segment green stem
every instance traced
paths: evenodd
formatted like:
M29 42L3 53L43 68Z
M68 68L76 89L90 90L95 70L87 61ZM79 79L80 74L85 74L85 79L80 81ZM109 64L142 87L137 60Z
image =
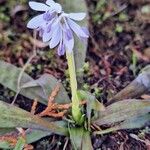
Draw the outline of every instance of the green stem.
M74 120L78 123L80 123L82 115L80 109L80 101L77 94L77 83L76 74L75 65L73 52L70 53L66 52L66 54L68 65L69 72L70 78L70 82L72 97L72 113Z
M100 131L95 131L94 134L97 135L102 135L107 134L111 132L113 132L119 130L118 126L110 128Z

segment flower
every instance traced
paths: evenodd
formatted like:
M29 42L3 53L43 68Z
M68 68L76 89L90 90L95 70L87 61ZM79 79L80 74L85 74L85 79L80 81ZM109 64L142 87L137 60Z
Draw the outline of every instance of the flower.
M57 13L61 13L62 9L61 5L60 4L55 2L52 0L47 0L46 3L47 4L45 4L38 2L31 1L30 0L29 5L33 10L40 11L45 11L43 12L48 11L56 11Z
M82 40L87 39L89 36L88 30L84 28L82 28L74 21L80 21L84 19L86 15L85 13L71 13L67 14L62 11L62 8L60 4L56 3L52 0L47 0L46 3L46 4L35 2L29 2L30 7L35 10L40 11L45 11L42 14L35 17L28 22L27 27L33 29L37 29L35 30L39 31L39 36L42 37L43 42L48 42L51 49L58 47L57 52L58 50L58 55L64 55L64 54L67 49L67 52L72 52L74 45L74 33Z
M27 27L33 29L42 28L43 30L43 28L46 24L47 23L57 16L58 13L61 13L62 9L61 5L57 3L56 3L52 0L47 0L46 3L47 4L45 4L38 2L31 1L30 0L29 5L33 10L45 12L33 18L28 22Z
M76 23L75 22L74 20L78 21L83 20L86 14L84 13L69 13L71 14L62 13L57 19L55 23L51 25L52 34L51 34L52 36L49 42L50 49L51 48L53 48L57 46L58 44L58 55L64 55L66 49L68 52L72 52L74 45L74 38L73 33L74 33L81 39L88 38L89 35Z

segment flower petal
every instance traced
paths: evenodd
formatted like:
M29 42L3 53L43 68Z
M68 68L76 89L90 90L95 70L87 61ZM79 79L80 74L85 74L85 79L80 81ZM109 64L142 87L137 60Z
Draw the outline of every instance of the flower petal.
M68 41L65 41L65 45L68 52L71 53L73 51L74 45L74 38Z
M69 18L73 19L74 20L79 21L83 20L86 16L86 13L69 13Z
M90 35L89 31L87 27L82 27L83 32L87 35L90 36Z
M55 13L52 13L48 11L43 14L43 19L48 22L52 20L56 15Z
M81 37L88 38L88 34L87 36L85 32L84 34L84 32L80 26L70 19L68 19L68 23L71 29L75 32L78 37Z
M64 40L64 44L66 48L66 49L68 52L72 52L74 47L74 38L72 34L72 38L68 40L67 35L64 35L63 42Z
M47 5L52 6L50 5L56 3L52 0L47 0L46 3Z
M33 10L40 11L47 11L51 9L50 7L45 4L38 2L31 1L30 0L29 5Z
M43 14L42 14L40 15L39 15L33 18L28 22L27 27L31 29L36 29L37 28L42 24L43 20Z
M63 42L61 42L58 47L57 52L59 56L61 56L65 54L65 44L64 46Z
M67 40L71 40L73 37L71 29L67 29L66 32L66 36Z
M51 4L51 6L57 13L61 13L62 11L62 6L58 3L53 3L55 4Z
M60 35L60 42L58 47L57 50L58 55L60 56L64 55L65 51L65 46L63 40L63 30L61 30Z
M50 32L44 31L43 36L42 38L43 42L48 42L52 37L52 33Z
M48 5L54 10L58 13L61 13L62 9L62 6L58 3L56 3L52 0L47 0L46 3Z
M52 37L53 32L51 32L52 30L51 31L53 20L48 24L45 24L45 29L43 35L43 42L48 42Z
M52 38L49 44L49 45L51 49L57 46L59 43L61 39L60 32L61 34L61 28L59 24L58 23L56 24L52 27L52 32L53 30L52 34Z

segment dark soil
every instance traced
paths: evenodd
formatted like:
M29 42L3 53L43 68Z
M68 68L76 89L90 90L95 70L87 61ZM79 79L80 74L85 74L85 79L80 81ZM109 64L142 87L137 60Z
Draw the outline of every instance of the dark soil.
M89 42L86 62L89 62L88 71L85 71L84 78L85 84L83 87L90 90L99 100L105 104L109 99L111 97L128 85L136 76L140 70L143 67L150 63L150 14L146 14L142 12L145 6L150 5L150 0L108 0L103 5L98 7L99 0L86 0L89 12L89 26L91 35ZM32 35L26 27L26 23L29 18L27 17L35 15L28 9L26 1L12 1L0 0L0 58L17 66L21 67L25 64L32 52L32 46L33 42ZM137 135L143 135L143 140L150 139L150 136L146 133L145 129L136 130L120 131L102 136L93 136L92 139L94 149L111 150L145 150L150 149L147 145L130 137L131 132ZM37 57L32 61L32 65L25 71L34 78L38 78L41 74L46 73L52 74L57 78L62 80L66 88L68 84L65 80L66 74L64 73L67 65L64 57L58 57L55 51L50 51L38 42L39 48ZM69 139L54 135L43 139L34 144L35 150L51 150L49 149L57 150L62 149L65 142ZM9 102L13 101L14 93L0 86L0 99ZM19 96L16 102L16 105L29 111L30 111L32 103L22 96ZM68 144L67 149L71 150L70 144Z

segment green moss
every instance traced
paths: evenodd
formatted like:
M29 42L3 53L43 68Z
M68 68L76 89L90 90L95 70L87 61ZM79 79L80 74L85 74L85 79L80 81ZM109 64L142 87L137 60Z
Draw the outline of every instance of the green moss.
M119 19L118 17L119 21L127 21L128 19L128 15L125 13L120 13L119 15Z
M115 32L119 33L123 32L123 26L121 24L117 24L115 30Z

